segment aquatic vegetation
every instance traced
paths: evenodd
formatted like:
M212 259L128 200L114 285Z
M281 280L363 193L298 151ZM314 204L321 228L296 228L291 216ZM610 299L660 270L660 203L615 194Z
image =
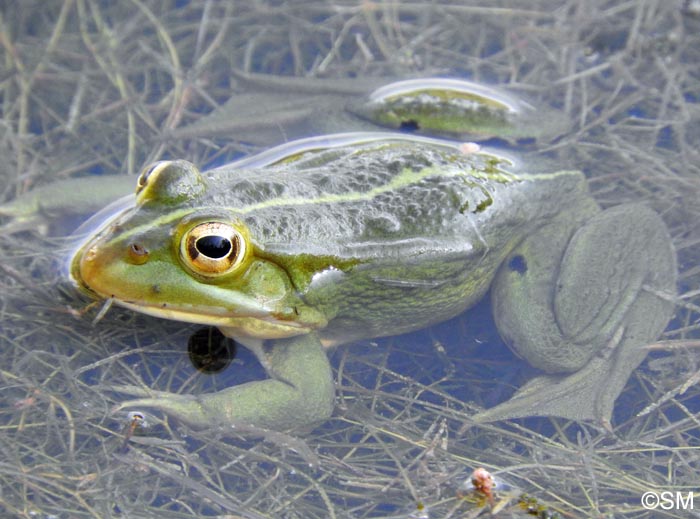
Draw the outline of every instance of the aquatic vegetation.
M639 498L648 490L688 491L700 480L694 456L699 435L698 336L700 332L700 276L698 76L698 17L674 2L535 1L522 8L479 2L414 2L256 3L144 1L106 3L89 0L29 1L2 9L0 168L3 202L56 180L91 174L136 175L144 163L165 158L183 158L203 166L223 163L260 148L245 135L254 115L252 99L264 89L245 79L254 73L342 80L346 77L425 77L439 71L504 88L564 114L569 125L557 140L520 149L530 162L545 158L584 168L597 201L607 207L625 201L645 201L665 218L678 252L681 276L674 320L622 396L610 428L548 419L475 426L469 416L503 398L523 375L490 329L487 309L475 320L457 319L423 333L340 349L332 358L340 397L334 418L321 427L292 434L264 431L194 431L146 414L147 429L137 418L111 412L120 397L112 388L130 385L191 393L213 390L257 376L245 355L237 356L225 372L205 376L190 365L186 345L194 329L111 308L95 326L73 314L99 315L62 282L56 268L72 243L33 232L0 235L0 329L2 404L0 408L0 513L10 517L192 517L465 517L488 516L490 506L458 498L456 487L478 466L527 494L514 497L502 511L526 517L557 513L565 517L658 517L658 512L643 509ZM237 103L244 124L218 132L196 123L238 95L252 96ZM268 145L285 141L285 124L255 134ZM686 512L674 509L667 517L684 517Z

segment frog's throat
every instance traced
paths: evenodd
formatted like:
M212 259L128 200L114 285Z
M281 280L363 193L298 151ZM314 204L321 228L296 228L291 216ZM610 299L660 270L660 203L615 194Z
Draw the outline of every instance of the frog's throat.
M250 316L233 316L222 313L210 312L205 312L200 309L192 309L192 311L170 307L166 308L115 300L118 305L140 313L162 318L184 322L214 326L218 327L227 337L238 338L275 339L292 337L312 332L313 328L294 321L282 321L270 315L265 315L256 317Z

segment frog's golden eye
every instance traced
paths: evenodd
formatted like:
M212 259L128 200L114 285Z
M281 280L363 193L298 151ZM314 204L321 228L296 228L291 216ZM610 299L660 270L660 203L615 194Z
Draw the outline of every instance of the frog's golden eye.
M183 262L194 272L206 277L216 277L233 271L243 264L246 254L246 242L243 236L235 227L228 223L211 221L198 224L185 233L180 243L180 252Z

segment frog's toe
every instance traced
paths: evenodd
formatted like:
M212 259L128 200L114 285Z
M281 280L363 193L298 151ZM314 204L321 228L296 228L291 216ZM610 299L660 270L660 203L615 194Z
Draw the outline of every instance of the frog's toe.
M133 394L138 390L145 395L147 394L151 396L124 401L113 408L113 412L128 410L142 409L146 408L160 412L177 419L194 427L203 428L213 423L215 417L200 400L191 395L183 395L165 392L156 391L140 390L140 388L127 388L123 392Z
M126 385L117 385L115 386L110 386L110 389L118 393L125 394L138 397L148 397L153 395L157 393L162 393L164 392L155 391L148 388L142 386Z
M645 352L639 348L637 344L628 342L626 346L622 344L611 358L597 357L582 369L572 374L564 375L544 375L534 378L524 386L508 401L477 414L472 418L475 422L480 423L534 416L555 416L580 421L593 421L608 427L611 421L614 403L632 372L644 358Z

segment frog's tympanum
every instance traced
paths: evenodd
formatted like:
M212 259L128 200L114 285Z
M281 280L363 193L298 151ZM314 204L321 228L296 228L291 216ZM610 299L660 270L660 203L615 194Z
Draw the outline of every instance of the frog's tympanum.
M667 229L656 213L642 205L623 205L602 211L589 194L584 176L575 170L523 173L510 160L474 146L460 146L449 141L387 133L358 133L290 143L254 158L203 172L184 160L164 161L147 167L139 177L133 204L104 224L78 251L72 262L72 277L92 293L148 315L215 326L253 351L270 377L205 395L178 395L151 390L120 406L156 408L195 426L236 423L283 429L320 420L331 415L334 401L333 375L324 347L416 330L450 318L471 307L490 290L495 321L504 340L520 356L543 372L505 403L475 416L476 422L541 414L609 421L614 402L630 374L646 355L641 347L658 336L670 320L676 276L675 255Z

